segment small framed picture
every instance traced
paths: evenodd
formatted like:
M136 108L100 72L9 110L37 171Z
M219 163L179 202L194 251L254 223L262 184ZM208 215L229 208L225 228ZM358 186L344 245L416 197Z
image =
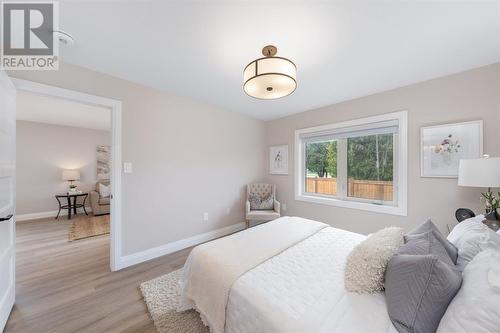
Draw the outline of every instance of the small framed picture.
M288 173L288 145L281 145L279 146L274 146L270 147L270 174L287 175Z
M421 128L421 177L452 178L458 178L459 159L465 159L480 158L483 154L483 120L474 121L431 126Z

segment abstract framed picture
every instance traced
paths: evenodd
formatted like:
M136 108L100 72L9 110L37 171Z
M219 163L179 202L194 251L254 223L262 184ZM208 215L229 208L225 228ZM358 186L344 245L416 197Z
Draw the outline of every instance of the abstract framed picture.
M270 174L284 175L288 175L288 145L281 145L279 146L274 146L270 147Z
M110 180L111 165L111 161L110 146L104 145L101 145L97 146L97 180Z
M421 177L450 178L458 178L459 159L465 159L480 158L483 154L483 121L473 121L424 127L421 128Z

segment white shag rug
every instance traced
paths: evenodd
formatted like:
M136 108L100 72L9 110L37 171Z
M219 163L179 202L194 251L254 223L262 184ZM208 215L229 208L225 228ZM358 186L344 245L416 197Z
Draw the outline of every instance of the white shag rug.
M169 333L173 332L184 333L209 333L209 328L204 325L198 313L194 310L190 310L177 313L176 309L180 299L180 287L179 283L182 273L182 269L170 273L140 284L140 288L155 326L160 333Z

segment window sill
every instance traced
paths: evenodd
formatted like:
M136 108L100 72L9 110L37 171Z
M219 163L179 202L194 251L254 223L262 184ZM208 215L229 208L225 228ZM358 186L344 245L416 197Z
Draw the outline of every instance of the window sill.
M383 205L353 201L341 200L333 198L328 198L319 196L299 194L296 194L295 200L300 201L320 204L354 209L374 212L393 215L403 216L407 216L407 212L406 207L393 206Z

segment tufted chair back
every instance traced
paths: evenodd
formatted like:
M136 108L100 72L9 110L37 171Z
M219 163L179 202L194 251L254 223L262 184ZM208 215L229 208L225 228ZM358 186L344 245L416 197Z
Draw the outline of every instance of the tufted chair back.
M272 184L260 183L253 184L247 184L247 199L250 203L250 210L274 210L274 202L275 198L276 186Z

